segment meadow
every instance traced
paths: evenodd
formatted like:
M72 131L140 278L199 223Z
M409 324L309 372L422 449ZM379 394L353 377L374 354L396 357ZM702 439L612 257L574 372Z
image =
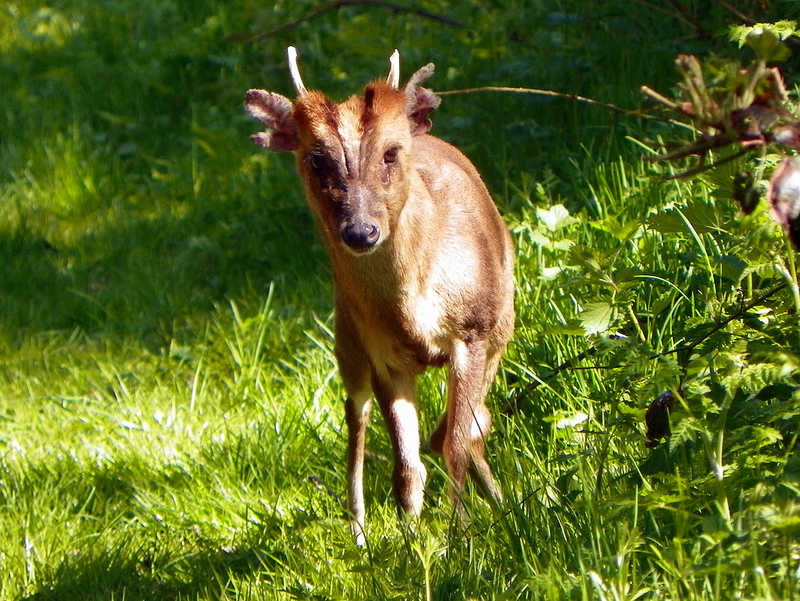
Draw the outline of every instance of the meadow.
M378 2L351 3L153 0L16 0L0 8L0 331L0 600L480 599L685 600L800 599L800 330L796 254L764 202L745 216L730 198L736 172L771 167L773 158L742 158L695 178L669 179L682 166L649 160L673 140L691 140L692 132L668 122L552 96L490 92L444 95L431 132L457 145L476 163L511 229L517 250L517 327L489 400L496 424L486 452L506 497L498 509L467 490L468 523L454 521L441 459L425 452L429 477L423 517L414 525L398 521L391 491L391 448L378 414L370 424L365 479L368 528L366 548L355 547L344 516L346 425L332 345L332 294L329 265L288 155L268 155L247 140L259 127L242 109L244 90L257 86L292 96L284 48L298 46L305 83L341 100L386 73L392 49L401 51L402 79L430 60L438 67L429 84L436 92L484 86L530 87L580 95L628 109L649 108L638 86L674 90L676 54L749 58L727 35L739 18L720 1L426 0L412 10L391 10ZM423 436L431 433L443 408L444 374L433 370L418 382ZM646 411L663 393L672 392L671 436L648 446ZM795 0L745 0L737 10L764 20L799 17ZM796 91L800 49L781 66L790 92Z

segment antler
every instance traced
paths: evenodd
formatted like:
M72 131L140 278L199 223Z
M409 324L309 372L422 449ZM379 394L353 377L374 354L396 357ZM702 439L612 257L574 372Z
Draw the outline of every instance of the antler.
M289 46L287 49L289 67L293 82L298 93L298 95L303 95L308 91L302 81L297 64L297 52L295 46Z
M399 64L399 53L396 48L389 59L390 65L390 70L387 78L387 82L392 88L397 89L399 88L400 67Z

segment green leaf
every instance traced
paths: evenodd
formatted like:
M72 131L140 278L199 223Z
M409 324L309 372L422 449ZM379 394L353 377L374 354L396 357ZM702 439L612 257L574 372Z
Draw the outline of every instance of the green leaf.
M614 236L618 240L622 242L626 242L632 238L638 231L641 226L640 222L635 220L622 223L614 216L610 216L601 220L589 222L589 226Z
M537 209L537 216L550 231L554 231L574 221L569 212L563 205L557 204L548 209Z
M773 23L758 23L752 26L737 26L731 27L729 38L732 41L738 42L740 48L747 43L747 37L753 33L768 30L781 40L784 40L797 33L797 25L796 21L790 20L783 20Z
M718 231L718 219L714 208L704 203L697 201L688 205L681 211L698 234ZM656 231L663 234L686 232L686 225L679 212L673 208L651 216L647 221L647 226Z
M570 322L571 323L551 326L542 330L542 333L546 335L585 336L585 331L581 324Z
M781 21L774 24L760 23L750 27L736 27L731 30L731 39L738 42L739 47L746 45L753 49L757 57L766 62L783 62L791 56L791 51L781 40L785 39L794 34L796 25L794 21Z
M597 334L602 333L609 329L611 323L613 318L613 308L610 304L603 302L588 303L580 316L581 325L587 335Z

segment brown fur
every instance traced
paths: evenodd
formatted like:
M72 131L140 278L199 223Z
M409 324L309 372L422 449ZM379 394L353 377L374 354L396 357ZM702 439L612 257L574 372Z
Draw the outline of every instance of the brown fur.
M484 455L484 444L491 422L484 400L513 327L513 250L510 236L475 167L455 147L425 133L430 126L428 116L439 100L418 83L433 72L431 64L414 75L404 91L379 81L367 85L364 94L335 105L319 92L302 92L293 105L292 122L278 132L275 126L288 108L284 97L257 90L248 91L246 106L271 130L254 136L254 141L270 149L295 151L298 169L332 263L335 286L337 360L347 393L346 416L349 432L348 477L353 529L359 543L364 541L363 467L365 430L373 394L385 419L395 453L393 488L400 509L416 515L421 509L426 471L420 459L417 418L414 403L415 376L429 366L449 365L447 410L431 439L432 448L444 456L457 506L468 472L491 499L501 498Z

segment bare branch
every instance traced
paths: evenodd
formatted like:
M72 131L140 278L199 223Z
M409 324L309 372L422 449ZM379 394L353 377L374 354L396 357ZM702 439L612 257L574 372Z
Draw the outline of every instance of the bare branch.
M615 112L627 115L644 117L649 118L656 118L639 110L627 109L608 103L606 103L574 94L564 93L548 90L529 88L508 87L496 86L485 86L481 87L442 91L435 91L436 94L442 96L449 95L466 94L485 91L502 92L529 94L561 98L583 103L608 109Z
M756 20L746 15L734 7L724 0L715 0L717 4L730 12L740 20L750 25L754 25L756 22Z
M679 0L669 0L669 4L675 8L680 16L680 18L690 25L701 37L706 38L712 37L711 36L710 32L702 26L702 25L683 5Z
M748 311L759 305L772 296L786 287L786 283L781 283L753 300L749 303L739 308L736 312L725 319L717 323L703 335L697 339L689 343L677 346L671 349L650 356L649 359L653 360L668 355L683 352L690 352L714 334L735 320L744 318Z
M741 157L750 152L751 148L745 148L737 152L715 162L706 164L702 164L696 167L683 172L666 177L665 180L685 179L716 168L722 165Z

